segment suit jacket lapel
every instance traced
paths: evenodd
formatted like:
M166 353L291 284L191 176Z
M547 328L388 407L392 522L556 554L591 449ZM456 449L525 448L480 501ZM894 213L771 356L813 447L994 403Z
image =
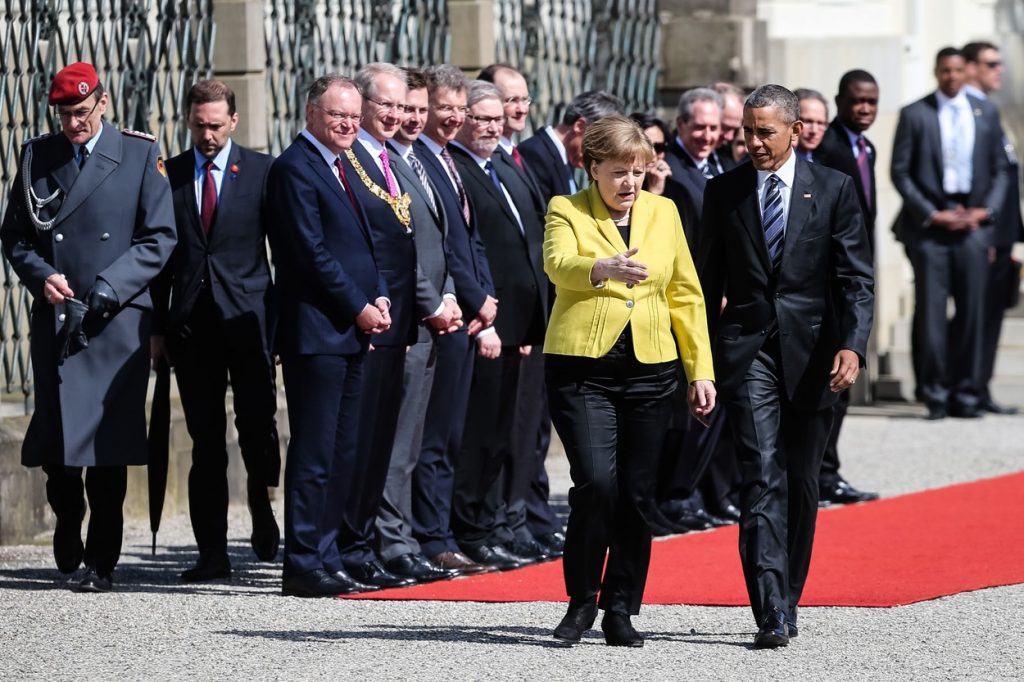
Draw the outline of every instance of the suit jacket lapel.
M628 247L632 248L636 247L641 249L641 253L640 260L643 261L642 252L642 247L647 235L647 228L651 221L652 215L650 208L650 204L646 197L644 192L640 192L631 209L630 230L629 235L630 239Z
M463 160L460 170L460 176L465 184L467 180L482 185L485 189L498 203L511 221L518 225L515 216L512 212L504 195L494 184L487 172L481 168L474 158L470 157L468 153L456 147L452 147L454 157Z
M178 162L168 162L167 169L169 179L175 192L179 194L179 199L185 207L189 223L200 240L205 244L206 236L202 228L195 190L195 158L193 148L189 148L186 158Z
M121 133L109 124L103 123L103 131L89 159L72 184L56 218L55 224L60 223L76 210L119 165L121 156Z
M367 230L365 217L357 214L351 200L346 194L339 179L328 166L319 151L303 136L299 135L297 139L301 141L306 152L308 162L316 175L337 195L342 211L349 213L350 219L356 223L363 234L368 243L372 245L372 240ZM349 179L350 185L353 180Z
M782 263L785 263L799 239L805 225L814 201L813 182L813 176L806 161L797 157L794 183L790 193L789 209L783 245Z
M753 164L745 164L744 177L737 178L736 182L748 192L737 204L736 214L746 229L749 236L766 272L771 272L772 267L765 239L757 191L757 175Z
M943 174L942 147L941 128L939 122L939 112L937 98L933 92L924 99L925 104L930 108L930 115L924 117L924 124L927 128L926 134L931 141L930 145L932 158L937 174L941 181Z
M222 222L222 216L226 216L235 197L240 188L238 175L246 171L240 164L241 157L240 146L233 141L227 161L226 168L222 169L222 180L216 208L216 213L211 232L211 240L216 239L218 234L218 227ZM234 172L231 168L238 168L238 173Z
M569 183L567 165L562 161L562 157L560 152L547 132L543 132L541 138L554 164L556 164L556 170L555 175L558 179L558 194L567 195L571 193L571 186Z
M596 223L600 232L615 249L617 253L628 249L618 229L611 218L606 205L601 197L596 184L592 184L588 189L588 198L590 206L590 212ZM639 243L631 227L631 243ZM635 218L631 224L636 225Z
M985 147L987 136L988 124L983 112L981 102L974 97L968 96L968 100L973 118L975 130L974 143L972 153L972 167L976 169L984 167L985 162L986 152Z
M406 191L415 196L416 200L424 203L435 219L438 217L434 207L439 198L435 196L435 202L432 204L419 178L409 164L398 151L389 145L389 157L393 174L400 177L401 185Z
M50 174L60 188L65 199L70 191L79 173L79 169L75 161L73 145L62 135L67 155L66 160L54 169Z

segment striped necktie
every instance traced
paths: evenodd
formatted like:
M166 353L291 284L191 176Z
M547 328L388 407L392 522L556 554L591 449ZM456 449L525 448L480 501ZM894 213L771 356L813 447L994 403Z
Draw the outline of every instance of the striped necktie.
M438 212L434 196L424 167L417 157L412 149L410 149L407 158L409 164L418 178L427 196L431 212L436 216Z
M762 213L762 221L767 247L773 270L777 269L781 260L784 238L784 215L782 199L780 188L780 180L776 174L770 174L766 180L766 185L764 193L764 207Z
M440 155L455 183L461 206L463 216L467 225L467 227L470 223L470 208L467 195L459 174L454 164L453 158L446 147L442 147Z

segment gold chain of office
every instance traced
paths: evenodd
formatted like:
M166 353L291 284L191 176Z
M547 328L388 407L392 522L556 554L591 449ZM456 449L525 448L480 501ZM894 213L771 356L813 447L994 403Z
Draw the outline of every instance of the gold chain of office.
M411 232L411 216L409 208L411 203L411 198L409 194L404 192L398 197L393 197L370 178L351 149L345 151L345 153L360 179L370 192L380 199L388 203L398 219L405 228L407 232Z

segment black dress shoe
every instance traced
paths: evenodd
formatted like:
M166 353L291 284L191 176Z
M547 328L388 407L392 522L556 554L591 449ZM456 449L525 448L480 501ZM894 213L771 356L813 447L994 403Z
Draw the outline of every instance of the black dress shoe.
M226 553L201 553L197 563L193 568L183 571L181 575L182 582L193 583L230 578L231 574L231 564Z
M548 552L546 548L531 537L529 540L523 540L517 539L505 544L504 547L512 554L532 563L547 561L553 558L553 555Z
M75 519L62 514L57 517L53 540L53 548L55 560L58 569L61 573L68 574L74 573L82 563L84 552L84 547L81 536L81 526L84 513L84 507L81 514Z
M764 617L754 641L754 647L760 649L767 649L787 646L790 640L785 616L781 609L774 607Z
M430 558L431 563L436 566L443 569L454 570L463 575L472 575L496 571L495 567L482 564L473 561L463 553L449 551L440 553Z
M499 545L482 545L466 548L464 552L470 559L478 563L494 567L502 571L521 568L530 562L509 552L503 547Z
M572 643L579 642L583 633L593 626L598 610L596 598L591 598L583 601L570 600L569 606L565 615L553 632L553 638Z
M451 579L460 575L459 570L438 568L423 556L411 553L406 553L386 562L385 566L388 571L400 577L410 578L420 583Z
M951 417L963 419L975 419L983 416L982 410L977 406L950 406L948 413Z
M348 573L358 582L384 589L390 588L407 587L415 584L417 580L407 577L398 576L390 572L376 559L359 565L345 567Z
M819 490L820 501L830 504L846 504L863 502L875 500L879 497L878 493L860 491L840 477L835 483L827 484L822 484Z
M561 532L554 532L546 534L540 535L536 537L537 542L544 546L553 557L560 557L564 554L565 535Z
M788 619L787 618L786 623L788 634L791 639L798 637L798 629L796 624Z
M707 516L691 510L685 510L676 516L665 516L671 521L677 525L685 528L689 530L706 530L713 527Z
M983 411L986 412L999 415L1015 415L1019 413L1019 408L1011 406L1005 406L998 403L993 400L989 399L982 402L980 406Z
M925 419L933 421L938 420L944 420L947 416L947 408L943 405L933 404L928 406L928 413Z
M344 570L340 570L329 574L341 587L343 590L340 594L349 594L378 591L380 588L376 586L363 583L356 580Z
M641 647L645 644L642 636L633 628L629 615L614 612L606 611L601 623L601 628L605 636L606 644L610 646Z
M275 518L266 487L250 482L248 486L248 504L252 520L253 529L250 539L254 552L261 561L273 561L277 554L280 541L280 531Z
M332 597L347 593L343 585L323 569L319 569L303 574L284 578L282 586L282 595L307 598Z
M89 593L108 593L112 591L112 580L110 575L99 575L94 567L88 567L87 571L79 583L77 588L78 592Z

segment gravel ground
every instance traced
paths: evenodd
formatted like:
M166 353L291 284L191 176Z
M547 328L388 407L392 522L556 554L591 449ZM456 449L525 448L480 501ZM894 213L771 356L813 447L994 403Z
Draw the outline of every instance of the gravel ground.
M748 608L648 606L634 622L648 639L641 651L606 648L596 629L580 645L566 649L549 637L565 608L561 603L500 604L289 599L279 596L279 564L257 564L248 546L248 520L244 507L231 510L233 581L196 587L180 585L176 577L195 557L187 517L165 519L156 556L150 556L148 527L141 523L127 529L124 555L113 595L80 595L54 570L49 544L0 548L0 632L4 642L0 679L162 678L318 679L359 677L386 679L456 676L462 679L752 679L1008 679L1024 677L1024 585L989 589L893 609L811 608L801 610L800 636L784 651L753 651L750 646L754 630ZM893 495L1024 470L1024 417L929 423L916 419L914 409L864 410L848 418L841 449L846 477L859 487ZM551 458L552 489L563 494L569 483L563 458Z

